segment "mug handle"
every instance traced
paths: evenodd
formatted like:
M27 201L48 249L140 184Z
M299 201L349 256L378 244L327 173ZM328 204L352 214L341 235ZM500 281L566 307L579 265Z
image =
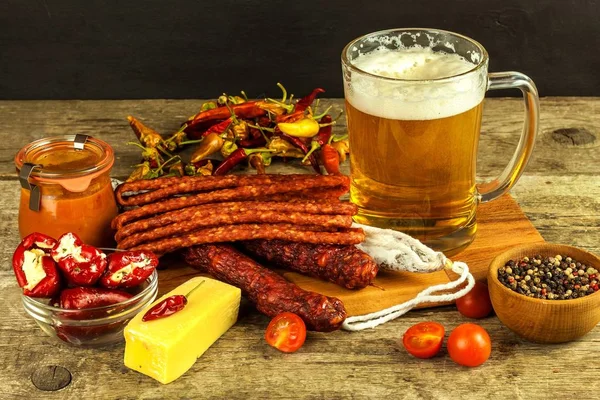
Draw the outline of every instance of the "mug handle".
M479 201L483 203L491 201L501 196L510 190L517 181L521 175L530 158L534 145L539 123L539 99L537 89L533 81L527 76L518 72L497 72L499 73L488 73L488 90L505 89L512 89L517 88L521 90L525 106L525 118L523 130L515 152L512 158L499 177L491 181L477 186Z

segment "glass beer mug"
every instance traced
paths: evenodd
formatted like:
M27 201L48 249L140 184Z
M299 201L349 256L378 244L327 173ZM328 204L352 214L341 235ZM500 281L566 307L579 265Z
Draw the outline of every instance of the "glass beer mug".
M437 250L453 254L466 247L474 239L477 228L476 209L478 204L496 199L513 186L525 168L532 151L538 126L539 101L536 87L530 78L518 72L488 73L488 55L482 44L456 33L427 29L395 29L368 34L349 43L341 53L350 148L351 178L351 201L359 207L356 222L403 231ZM486 90L517 88L522 91L526 110L524 128L514 155L498 178L483 185L476 185L476 162L484 96Z

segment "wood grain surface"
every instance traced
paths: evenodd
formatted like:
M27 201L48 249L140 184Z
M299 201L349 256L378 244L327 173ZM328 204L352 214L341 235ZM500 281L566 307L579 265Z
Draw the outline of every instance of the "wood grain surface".
M225 398L229 399L326 398L471 399L527 399L564 398L597 399L600 392L598 353L600 349L600 330L598 326L578 341L557 345L541 345L522 340L492 316L478 322L489 332L493 342L492 357L479 368L469 369L458 366L451 361L444 347L440 355L430 360L418 360L407 354L398 342L407 328L418 322L434 320L445 325L447 332L467 320L452 306L413 311L396 320L372 330L354 333L340 331L326 334L309 333L305 346L295 354L283 354L267 346L262 337L269 320L246 305L238 323L205 353L184 377L166 387L123 366L123 345L102 349L79 349L58 344L45 335L24 312L10 265L13 250L18 242L17 224L18 184L11 159L18 148L32 140L50 134L69 132L90 133L114 143L118 158L115 176L126 176L130 164L137 162L136 151L123 143L133 138L124 118L128 114L136 115L163 132L174 129L180 121L198 108L200 101L148 101L0 101L0 255L0 360L0 397L8 399L116 399ZM542 100L541 131L531 163L511 193L527 216L546 241L569 244L600 254L600 154L598 150L600 129L600 98L547 98ZM480 180L490 179L501 171L516 145L521 124L522 106L516 100L493 99L486 101L478 164ZM66 387L54 392L40 391L31 379L44 375L50 365L70 370L71 378ZM55 378L64 384L68 374L58 374ZM579 142L579 136L589 137Z

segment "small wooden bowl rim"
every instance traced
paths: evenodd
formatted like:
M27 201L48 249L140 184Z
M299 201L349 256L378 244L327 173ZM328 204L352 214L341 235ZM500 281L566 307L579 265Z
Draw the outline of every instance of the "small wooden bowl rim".
M491 263L488 272L488 285L490 285L489 278L495 279L493 284L501 290L503 294L523 301L557 307L578 305L582 303L593 301L600 296L600 290L596 291L595 293L574 299L560 300L537 299L515 292L504 285L498 278L498 268L503 265L512 258L507 255L522 252L532 252L531 256L538 255L546 256L545 251L553 250L556 247L562 247L566 253L569 251L584 253L594 260L593 264L588 265L600 271L600 258L594 254L583 249L568 245L554 243L540 243L530 244L514 247L496 256ZM561 254L571 257L575 258L572 254Z

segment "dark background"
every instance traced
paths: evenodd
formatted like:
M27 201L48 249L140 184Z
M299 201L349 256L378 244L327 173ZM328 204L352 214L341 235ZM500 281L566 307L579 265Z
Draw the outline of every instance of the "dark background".
M340 53L345 44L356 37L369 32L388 28L424 26L457 31L480 41L490 53L490 71L519 70L535 79L541 96L557 95L600 96L600 3L595 0L459 0L315 1L155 0L104 1L64 0L3 0L0 6L0 99L213 98L224 92L236 93L243 88L251 97L265 93L279 95L275 82L280 81L296 95L302 95L318 85L326 88L328 97L343 96L340 66Z

